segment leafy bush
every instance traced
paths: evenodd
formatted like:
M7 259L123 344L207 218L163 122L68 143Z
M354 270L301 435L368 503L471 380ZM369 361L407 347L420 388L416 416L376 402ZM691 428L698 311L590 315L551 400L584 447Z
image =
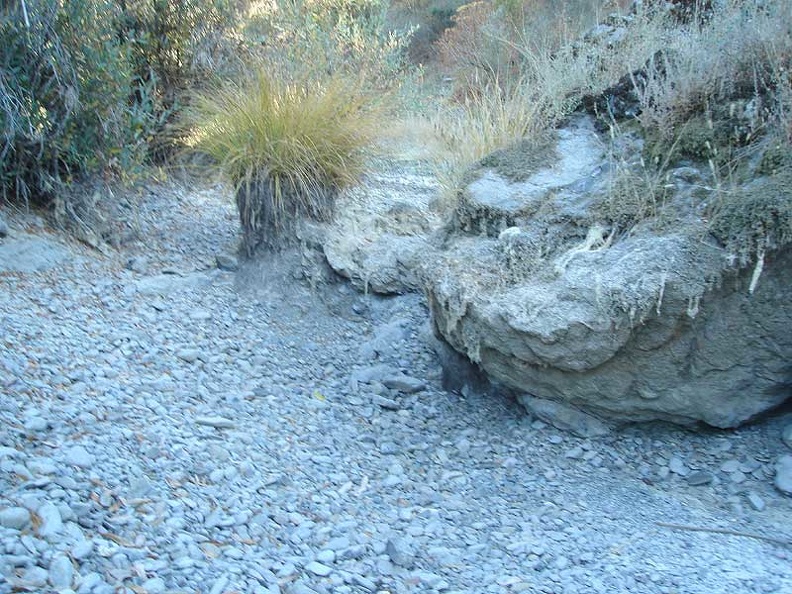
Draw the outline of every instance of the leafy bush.
M233 33L246 9L248 2L241 0L125 0L119 3L121 7L117 25L119 36L128 52L132 78L130 82L132 103L138 114L138 125L146 129L148 139L153 142L150 155L160 158L168 153L171 140L168 136L168 124L173 122L190 88L214 80L220 75L239 69L238 58L234 54L243 48L235 42Z
M118 39L113 20L118 14L114 3L108 0L77 0L65 3L54 0L28 0L3 9L0 15L0 46L4 47L0 59L0 122L2 126L0 188L4 200L26 200L33 198L51 198L62 184L111 164L129 166L137 160L140 146L130 134L126 105L129 73L125 49Z
M243 83L229 84L198 96L186 117L186 125L193 131L188 143L196 150L209 156L218 168L234 184L244 236L244 249L249 256L260 246L275 248L289 241L296 220L302 217L325 220L332 216L334 196L337 190L354 182L362 171L364 149L373 137L377 116L376 106L355 81L339 75L321 83L314 81L291 83L270 76L262 70Z
M387 4L386 0L274 0L256 5L246 28L246 35L260 44L262 57L272 71L276 72L278 77L285 80L310 80L321 81L337 75L348 76L365 81L368 86L383 89L391 88L400 81L406 67L405 54L410 32L389 31L386 20Z
M0 13L0 122L2 126L0 188L4 200L50 199L67 194L59 191L69 183L100 171L127 175L136 170L151 153L152 145L159 149L167 144L166 126L179 106L179 94L191 85L209 78L216 65L220 40L234 23L234 17L245 3L228 0L72 0L28 0L6 4Z

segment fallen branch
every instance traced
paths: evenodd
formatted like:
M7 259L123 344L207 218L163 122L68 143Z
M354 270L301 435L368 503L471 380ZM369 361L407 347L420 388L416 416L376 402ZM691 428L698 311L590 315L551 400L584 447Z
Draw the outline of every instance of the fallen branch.
M680 530L711 533L751 538L764 541L783 546L792 546L792 539L780 539L757 534L728 529L703 527L662 522L656 522L658 526Z

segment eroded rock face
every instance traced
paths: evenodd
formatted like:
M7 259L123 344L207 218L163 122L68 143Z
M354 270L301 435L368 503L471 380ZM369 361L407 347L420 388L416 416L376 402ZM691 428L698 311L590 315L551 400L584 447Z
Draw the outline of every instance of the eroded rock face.
M475 360L494 379L513 388L541 398L563 402L604 417L633 421L660 419L681 423L701 421L717 427L733 427L786 400L792 387L792 308L789 303L792 253L778 254L752 295L749 291L751 271L725 276L718 287L697 300L686 295L671 276L654 287L656 302L641 310L609 312L600 301L605 291L615 289L597 280L593 265L588 267L591 282L586 286L563 276L554 282L522 287L499 295L465 296L465 286L437 282L429 291L431 311L439 332L452 346Z
M665 420L685 424L702 421L717 427L733 427L785 401L792 391L792 251L787 247L766 256L762 268L731 268L730 253L711 238L702 213L680 208L682 219L664 227L638 222L628 234L614 232L615 226L602 222L597 200L609 183L608 167L591 148L582 171L577 161L575 177L564 166L555 178L548 168L527 181L513 182L486 170L462 194L453 231L424 274L431 311L438 335L477 364L496 382L527 395L525 404L531 409L540 400L561 403L602 418L629 421ZM671 199L689 203L690 175L670 175ZM567 146L584 146L591 129L580 125L573 132L583 138Z

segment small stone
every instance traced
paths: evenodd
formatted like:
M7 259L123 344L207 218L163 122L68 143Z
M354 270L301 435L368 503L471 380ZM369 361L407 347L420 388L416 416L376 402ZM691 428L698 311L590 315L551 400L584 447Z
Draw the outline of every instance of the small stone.
M410 550L401 539L389 539L386 544L385 548L385 552L394 564L406 568L410 568L413 564L414 560L414 556Z
M334 562L336 558L336 553L332 550L323 550L316 556L316 560L321 563L325 564Z
M176 356L184 361L188 363L194 363L200 356L200 351L197 349L190 348L181 349L176 352Z
M683 477L688 475L689 471L683 461L678 457L672 456L668 464L670 471L678 475Z
M229 578L225 575L221 575L215 582L209 592L209 594L222 594L225 590L229 582Z
M709 484L713 481L713 476L711 473L704 471L692 471L687 477L687 481L689 485L694 486L701 486Z
M83 468L90 468L94 462L94 457L82 446L79 445L68 448L65 453L66 462L70 465L77 466Z
M351 546L351 543L348 537L343 536L335 537L328 541L325 545L326 549L334 551L339 551L347 548Z
M747 477L744 473L738 470L737 470L730 475L731 482L736 483L734 484L739 484L745 481Z
M237 258L229 254L216 254L215 258L216 264L218 269L225 271L232 272L236 272L239 268L239 263Z
M142 498L152 490L152 486L149 480L144 476L140 476L131 480L127 492L129 497L136 499Z
M764 501L757 493L753 492L749 492L745 495L749 503L754 510L761 512L767 507Z
M94 547L94 543L93 540L85 540L78 543L72 548L71 552L71 556L75 559L79 561L86 559L92 552Z
M74 567L71 561L64 554L58 554L53 557L49 570L49 582L54 588L63 589L71 587L74 576Z
M741 464L736 460L732 459L723 463L720 468L722 472L729 473L733 473L739 470Z
M377 405L384 409L397 411L401 409L401 407L399 403L392 399L377 395L372 396L372 403Z
M29 526L31 522L31 517L29 511L22 507L11 507L0 511L0 526L11 529L18 530L22 530Z
M332 568L324 564L317 561L312 561L305 565L306 572L307 571L321 577L325 577L332 573Z
M792 422L783 428L782 433L782 441L790 448L792 448Z
M50 538L60 534L63 529L63 523L61 514L58 507L52 503L47 502L40 507L37 512L40 520L40 524L38 530L39 535L43 538Z
M196 424L222 429L231 429L235 427L234 421L230 419L218 416L202 416L195 419Z
M28 568L24 573L22 579L23 582L26 587L43 588L47 584L49 576L48 571L38 566L34 566Z
M576 447L569 450L565 453L565 457L571 459L578 459L582 457L584 453L582 448L579 446Z
M391 488L402 483L403 482L401 477L394 475L388 475L382 480L382 485L387 488Z
M426 389L426 384L424 381L405 375L391 375L382 379L382 383L388 388L394 390L407 394L417 393Z
M350 579L350 581L352 584L361 588L367 592L373 592L377 590L376 583L367 577L365 576L353 574Z
M163 594L166 590L166 585L163 579L158 577L154 577L149 579L142 583L142 589L149 594Z
M189 316L191 320L198 321L206 321L212 319L212 315L210 311L202 309L197 309L190 312Z
M25 430L31 433L38 433L46 431L48 429L49 425L48 421L42 417L38 416L34 416L29 418L25 420L24 426Z
M776 474L775 481L775 485L777 489L787 495L792 495L792 455L786 455L779 458L775 466Z
M146 257L142 256L137 256L131 258L127 260L124 266L126 269L139 274L145 274L147 270L148 266L148 261Z
M401 449L395 442L386 441L381 444L379 448L381 454L386 455L395 455L401 453Z

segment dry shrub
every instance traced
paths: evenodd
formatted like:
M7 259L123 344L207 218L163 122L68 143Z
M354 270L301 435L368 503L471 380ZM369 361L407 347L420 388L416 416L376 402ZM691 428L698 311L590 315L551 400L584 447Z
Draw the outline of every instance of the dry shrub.
M261 44L259 54L276 76L285 79L311 79L319 81L337 75L352 76L382 90L392 88L402 79L406 68L406 48L409 41L409 31L390 31L386 22L387 3L383 0L269 0L253 3L246 27L246 37Z
M525 56L552 55L578 38L609 10L618 8L618 4L603 1L565 0L479 0L460 7L454 18L454 26L446 31L436 45L441 64L447 73L454 78L457 89L456 95L461 97L487 87L495 80L504 81L523 75Z
M448 28L437 43L437 51L441 67L454 78L461 97L468 94L474 89L484 89L495 80L509 78L515 73L516 50L507 43L511 33L501 11L492 2L481 0L465 5L458 9L453 19L453 27Z

